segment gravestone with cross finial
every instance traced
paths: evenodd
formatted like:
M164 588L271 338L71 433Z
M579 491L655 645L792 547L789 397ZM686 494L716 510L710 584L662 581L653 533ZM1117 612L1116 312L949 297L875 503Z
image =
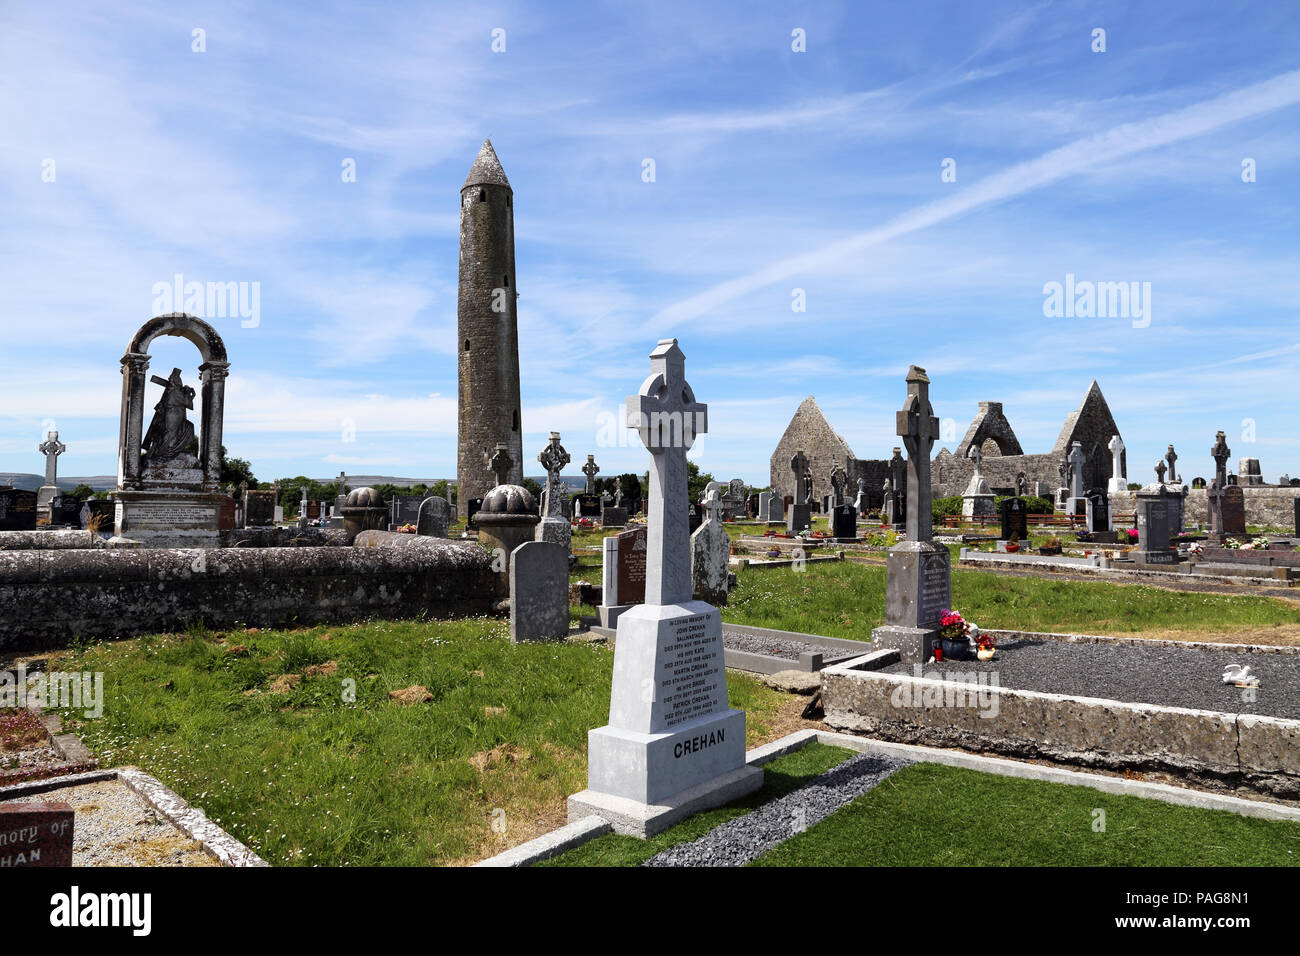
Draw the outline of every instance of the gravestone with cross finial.
M567 489L561 479L562 468L572 460L561 444L561 435L557 432L550 432L548 443L538 455L537 459L547 473L542 505L542 519L535 530L536 540L557 543L569 548L571 544L572 529L570 520L566 512L568 501Z
M684 356L675 339L664 339L650 355L651 373L636 395L627 398L627 421L651 454L647 514L645 602L626 611L618 618L613 669L609 725L589 731L588 789L569 798L569 820L595 814L607 819L617 832L642 837L653 835L693 812L731 801L762 786L762 771L745 763L745 713L728 707L720 614L712 605L692 599L691 546L688 530L687 453L698 435L707 432L707 407L697 401L685 377Z
M1087 460L1081 442L1074 441L1067 459L1070 470L1069 498L1066 503L1066 514L1082 516L1083 530L1089 530L1093 525L1091 504L1085 494L1083 471Z
M886 624L872 631L872 643L879 648L897 648L904 662L924 663L930 657L931 647L939 636L939 618L951 606L950 557L947 547L932 541L931 484L931 453L939 432L939 423L928 398L929 380L924 369L912 365L907 376L908 395L903 408L896 415L897 432L908 451L906 513L907 538L891 548L887 558Z
M854 503L856 513L861 517L865 517L869 509L869 497L866 485L866 479L860 476L857 480L857 492Z
M1170 444L1164 459L1168 464L1168 483L1173 484L1180 483L1176 471L1176 463L1178 456L1175 451L1173 444Z
M1157 461L1154 469L1157 476L1157 483L1164 484L1167 467L1166 462L1162 459Z
M1124 458L1125 446L1120 436L1114 434L1107 446L1112 456L1112 475L1109 480L1107 490L1111 494L1127 491L1127 480L1124 465Z
M798 534L810 529L812 516L811 499L811 476L809 460L801 448L791 457L790 466L794 476L795 499L786 513L786 523L787 533Z
M847 484L848 476L846 472L837 460L833 459L832 466L828 477L832 488L830 506L834 508L844 504L844 490Z
M595 494L595 476L601 471L594 459L594 454L588 454L586 462L581 470L586 478L585 494Z
M57 484L57 458L66 451L66 445L60 442L58 431L48 431L46 441L40 444L38 449L45 457L45 470L44 483L37 491L37 509L39 513L48 515L50 511L50 502L60 493Z
M691 534L691 570L694 599L717 606L727 602L730 538L721 522L722 502L717 490L711 490L706 495L704 506L706 516L700 527Z
M1227 444L1225 432L1219 430L1216 434L1216 442L1210 451L1216 465L1215 477L1209 487L1207 495L1209 503L1210 527L1209 542L1215 544L1222 543L1225 532L1223 510L1223 503L1227 485L1227 475L1226 466L1232 452Z
M503 442L497 442L490 457L485 452L485 457L488 466L493 473L498 486L509 484L509 478L514 462L509 453L507 444Z
M988 517L996 514L995 497L992 493L982 473L983 452L979 445L973 443L968 450L967 457L971 459L974 465L973 475L963 495L962 513L965 518Z

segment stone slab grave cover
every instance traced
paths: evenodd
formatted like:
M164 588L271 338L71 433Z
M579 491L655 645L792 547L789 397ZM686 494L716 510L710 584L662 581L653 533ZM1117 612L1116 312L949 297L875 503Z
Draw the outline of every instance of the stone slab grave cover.
M446 499L439 496L431 496L426 498L421 502L417 516L417 535L444 538L448 536L448 531L451 520L451 505Z
M642 526L604 538L602 556L602 604L596 609L603 627L615 627L619 615L632 606L645 602L647 528Z
M904 663L923 663L929 659L932 646L939 636L938 623L942 611L951 607L950 556L947 547L934 543L931 506L931 451L939 433L939 423L928 398L929 380L923 368L912 366L907 374L908 396L903 408L896 415L896 430L908 451L906 479L906 539L890 549L887 558L886 624L872 631L872 643L879 648L897 648Z
M702 601L716 606L725 604L727 600L728 570L730 539L720 520L722 504L717 490L712 490L707 493L704 506L708 517L690 536L692 593L695 600Z
M510 631L513 642L564 640L569 630L568 566L569 548L557 543L542 541L527 541L516 547L512 553L510 564Z
M37 513L37 493L15 488L0 488L0 530L11 531L29 531L36 529Z
M1000 526L999 539L1008 540L1014 535L1018 541L1025 541L1028 536L1028 509L1025 500L1019 497L1009 497L1002 501L1000 507Z
M0 869L23 867L70 867L72 863L74 828L74 809L66 802L28 802L0 805Z
M683 506L688 499L686 455L697 435L707 431L707 407L697 401L684 375L684 356L674 339L664 339L651 354L651 374L627 403L627 419L652 455L647 510L646 603L625 611L618 620L608 725L589 731L589 789L569 798L570 821L592 813L604 817L618 832L645 837L661 831L687 814L727 802L762 786L763 771L745 765L745 713L728 707L720 614L712 605L692 599L687 512Z

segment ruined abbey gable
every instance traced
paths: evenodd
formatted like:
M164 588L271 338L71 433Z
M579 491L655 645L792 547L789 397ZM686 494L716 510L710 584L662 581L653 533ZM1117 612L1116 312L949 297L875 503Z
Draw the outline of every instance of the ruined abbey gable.
M1022 482L1028 494L1052 497L1062 485L1062 468L1073 442L1080 442L1085 456L1084 475L1085 488L1105 488L1112 473L1112 457L1108 446L1112 436L1121 435L1097 382L1093 380L1078 408L1068 414L1052 450L1045 453L1025 454L1000 402L980 402L976 415L955 451L941 449L932 461L932 491L935 496L962 495L974 472L973 462L966 455L970 447L978 445L984 455L982 471L991 489L998 494L1014 494ZM855 495L857 478L865 478L872 503L877 505L888 470L888 459L857 459L843 438L837 434L811 396L799 406L770 461L772 488L783 495L794 495L794 481L788 462L799 448L808 456L813 472L814 502L830 490L828 478L832 457L844 465L850 479L847 491Z

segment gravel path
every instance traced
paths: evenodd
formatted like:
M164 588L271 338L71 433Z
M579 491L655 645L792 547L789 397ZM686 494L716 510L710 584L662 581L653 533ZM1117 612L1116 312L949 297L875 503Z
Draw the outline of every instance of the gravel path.
M119 780L108 780L57 789L33 796L1 801L0 803L60 801L70 804L74 810L73 866L218 866L217 860L204 851L198 842L190 838L162 816L140 796Z
M729 625L723 624L723 645L728 649L770 656L782 659L797 661L802 653L821 653L827 659L847 656L850 651L826 645L740 631L732 630ZM870 651L870 645L864 644L864 654Z
M1001 687L1232 713L1258 714L1291 719L1300 718L1300 656L1285 654L1245 654L1201 649L1022 640L999 643L994 660L987 662L972 660L926 665L924 677L971 680L977 672L996 673ZM1246 664L1260 680L1256 701L1243 700L1243 689L1221 683L1224 667L1231 663ZM888 673L914 674L913 665L900 663L881 669Z
M693 842L677 845L651 858L643 865L657 867L694 866L742 866L825 818L849 802L870 790L895 771L911 762L900 759L867 754L851 758L812 780L801 788L762 806L748 814L718 826Z
M1163 579L1145 580L1102 574L1084 574L1028 569L997 568L977 566L960 567L954 563L954 569L1012 576L1026 576L1059 581L1098 582L1126 586L1143 586L1175 591L1223 594L1238 596L1252 596L1275 597L1295 603L1300 601L1300 588L1272 587L1260 585L1236 584L1227 584L1208 576L1202 581L1198 575L1187 574L1177 581Z

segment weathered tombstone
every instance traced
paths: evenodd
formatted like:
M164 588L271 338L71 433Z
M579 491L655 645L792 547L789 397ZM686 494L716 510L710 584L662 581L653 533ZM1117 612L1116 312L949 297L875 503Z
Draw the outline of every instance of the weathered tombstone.
M394 494L389 504L391 529L395 530L406 525L414 525L418 523L419 509L424 497L417 496Z
M1088 496L1090 519L1089 531L1095 534L1103 534L1112 530L1108 496L1102 489L1096 488L1091 491ZM1174 496L1175 507L1181 500L1175 491Z
M437 537L444 538L448 536L448 531L451 519L451 506L447 500L439 496L431 496L424 499L421 503L417 517L417 534L421 536Z
M1236 485L1232 485L1225 489L1222 497L1223 533L1227 535L1244 535L1247 529L1244 502L1244 493L1241 487Z
M569 514L566 510L568 503L567 487L561 477L562 468L571 461L570 455L562 445L560 433L551 431L547 443L536 458L546 472L546 483L541 504L541 519L535 531L536 539L561 545L568 551L571 546L572 528Z
M1259 459L1253 458L1243 458L1239 460L1240 485L1264 485Z
M619 617L613 667L609 725L589 731L588 789L569 798L570 820L597 813L611 823L616 831L645 838L696 811L729 802L762 786L763 771L746 765L744 712L728 707L720 615L712 606L692 599L687 516L680 505L688 499L686 455L697 434L707 432L707 407L697 402L684 374L684 357L675 339L665 339L651 352L651 373L638 394L627 399L627 419L652 455L647 513L646 603L626 611Z
M586 479L585 494L591 496L596 494L595 483L595 476L601 471L594 459L594 454L588 454L586 462L581 470Z
M857 492L854 503L856 512L859 517L865 517L869 510L869 496L865 478L859 477L857 480Z
M882 484L882 496L881 520L883 524L895 525L897 520L896 509L896 497L893 490L892 479L887 477Z
M1176 562L1176 556L1170 548L1172 533L1171 516L1171 501L1173 494L1163 483L1156 483L1145 487L1136 494L1137 522L1139 542L1133 558L1140 562L1152 564L1171 564Z
M1221 544L1225 531L1224 524L1223 505L1224 495L1228 486L1226 469L1226 465L1231 453L1230 449L1227 445L1225 433L1221 430L1216 433L1216 442L1210 451L1216 464L1216 475L1208 488L1208 496L1210 523L1211 528L1209 538L1210 543Z
M257 527L274 525L275 503L275 493L270 490L250 490L244 492L244 515L246 527Z
M909 663L924 663L930 656L931 645L938 639L940 614L951 607L950 554L947 547L932 542L931 481L931 451L939 433L939 424L928 397L929 380L923 368L912 366L907 375L908 397L902 409L896 415L896 432L903 439L908 452L907 471L906 520L907 538L890 549L887 562L886 625L872 631L872 644L882 648L897 648L903 661Z
M45 476L44 483L37 492L37 510L41 513L47 512L53 499L60 494L57 484L57 457L66 451L66 446L59 441L59 432L50 430L47 434L47 440L38 446L38 450L45 456Z
M760 493L751 493L746 500L746 516L752 519L758 518L760 513L759 510Z
M1009 497L1002 501L1000 507L1000 526L999 539L1008 541L1014 535L1018 541L1024 541L1028 536L1028 512L1025 500L1019 497Z
M76 498L61 494L54 497L50 503L50 526L57 527L79 529L81 525L80 520L81 504Z
M229 496L223 496L218 503L218 526L220 531L230 531L237 529L237 502Z
M151 547L218 547L220 530L222 443L225 386L229 368L225 348L217 331L201 319L180 312L151 318L135 333L122 359L122 390L115 536L111 544L141 544ZM162 335L182 337L199 349L198 390L183 381L180 368L174 368L169 377L148 376L150 344ZM147 388L151 382L162 387L146 429ZM201 416L196 428L187 415L196 408L196 398L201 398Z
M703 601L716 606L725 604L727 599L728 569L730 546L730 539L720 520L721 502L717 492L709 491L704 506L707 516L699 528L690 535L692 592L694 600Z
M1176 471L1176 463L1178 456L1175 451L1173 444L1170 444L1164 459L1168 466L1168 482L1172 484L1179 483Z
M65 802L50 801L0 804L0 869L27 867L72 867L75 815L72 806Z
M312 521L317 520L321 517L321 503L318 501L309 501L307 504L307 518Z
M962 515L967 518L991 516L996 513L995 498L982 474L982 465L983 453L978 445L973 444L969 447L967 455L974 463L974 472L963 495Z
M617 505L611 500L602 500L600 508L600 523L603 528L618 528L626 526L628 518L628 512L626 508Z
M615 627L619 615L632 606L645 601L647 526L641 526L604 538L602 556L602 604L596 609L602 626Z
M561 544L545 541L525 541L512 551L510 563L510 631L513 642L563 640L569 631L568 570L569 549Z
M15 488L0 488L0 530L30 531L36 529L37 513L37 493Z
M1084 527L1091 527L1091 520L1088 514L1088 502L1084 493L1083 470L1086 460L1081 441L1074 441L1067 459L1069 470L1069 495L1066 501L1066 510L1068 514L1084 516Z

